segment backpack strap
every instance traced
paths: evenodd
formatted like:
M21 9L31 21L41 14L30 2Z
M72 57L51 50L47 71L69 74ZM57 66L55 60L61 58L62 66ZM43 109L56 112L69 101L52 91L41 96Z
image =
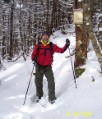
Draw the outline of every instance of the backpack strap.
M53 44L54 43L50 42L50 49L51 55L53 58Z
M37 54L38 55L39 54L40 46L41 42L38 42Z
M50 45L50 49L49 49L51 53L52 58L53 56L53 43L51 42L48 44ZM41 42L38 42L37 55L39 54L39 50L41 49L40 46ZM45 53L46 53L46 52L45 51Z

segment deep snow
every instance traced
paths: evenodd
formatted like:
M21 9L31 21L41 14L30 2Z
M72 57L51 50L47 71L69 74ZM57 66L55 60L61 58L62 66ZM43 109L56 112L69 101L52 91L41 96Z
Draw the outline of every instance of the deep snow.
M52 105L48 103L46 107L42 107L39 103L37 104L32 104L30 100L30 99L34 94L35 96L35 92L34 75L32 78L31 84L29 90L27 98L26 103L24 106L22 105L24 100L25 93L27 88L30 76L33 66L30 56L27 59L27 61L23 61L21 57L17 62L13 63L6 63L6 60L4 63L7 68L8 69L4 71L0 71L0 79L1 83L0 88L0 119L101 119L102 117L102 75L98 72L100 69L99 64L95 55L94 51L92 50L88 53L88 58L85 65L82 67L86 68L85 72L77 79L77 84L78 88L76 90L73 78L73 74L72 72L70 58L66 58L64 57L69 55L68 49L66 52L62 54L57 54L57 52L54 56L53 68L55 80L56 91L56 95L57 99L55 103L55 104ZM69 38L71 42L70 50L73 51L75 47L75 37L71 35L63 35L58 31L52 36L51 37L51 41L62 47L65 43L66 38ZM45 76L43 82L44 86L43 88L44 92L44 96L47 96L48 92L47 85L47 83ZM93 83L92 78L92 76L95 80ZM74 62L74 55L73 57L72 56ZM92 49L92 46L90 45L91 49Z

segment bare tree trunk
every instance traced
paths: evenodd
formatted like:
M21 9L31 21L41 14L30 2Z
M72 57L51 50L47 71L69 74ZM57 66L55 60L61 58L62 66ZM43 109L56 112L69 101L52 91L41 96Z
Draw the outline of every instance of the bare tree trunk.
M13 16L14 4L14 0L13 3L11 5L11 19L10 24L11 22L10 35L10 47L9 56L9 60L12 60L13 56Z
M100 65L101 71L102 73L102 54L101 50L99 46L99 44L96 37L94 32L93 29L92 22L92 18L94 11L94 4L95 6L94 2L96 1L93 0L91 1L87 1L86 4L85 3L83 7L86 9L85 14L84 21L85 19L87 34L88 32L89 39L91 42L95 52Z
M2 55L2 45L3 47L2 42L3 37L2 26L2 1L0 1L0 59ZM1 65L1 61L0 63Z
M57 21L58 17L57 19L58 15L57 17L58 13L57 9L57 5L59 1L60 0L53 0L53 5L52 16L51 23L52 29L55 28L57 28Z
M75 67L81 66L81 65L85 64L85 63L87 56L87 33L84 31L86 31L85 26L85 24L78 24L78 26L77 24L75 28L76 32L76 47L75 62ZM74 4L76 9L81 8L82 8L82 2L80 3L76 0L75 0L75 4Z
M85 63L87 56L87 38L86 34L84 30L86 29L82 27L84 26L82 24L79 28L79 26L76 26L76 48L75 61L75 67L81 66L81 65L85 64Z
M92 21L91 21L93 13L94 13L94 4L94 0L93 1L93 2L90 2L90 8L91 8L89 12L88 11L88 15L90 15L89 19L87 19L87 20L89 24L88 29L89 37L93 46L95 52L99 63L100 65L101 73L102 71L102 54L101 50L102 50L100 47L94 32L93 30Z

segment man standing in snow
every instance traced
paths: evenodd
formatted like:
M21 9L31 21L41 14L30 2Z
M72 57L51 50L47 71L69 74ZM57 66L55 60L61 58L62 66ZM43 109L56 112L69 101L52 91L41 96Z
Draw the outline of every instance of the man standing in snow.
M37 99L36 101L39 102L39 101L43 95L43 78L44 74L47 79L48 83L48 88L49 94L48 92L49 97L49 101L52 105L54 103L56 99L55 94L55 85L53 73L52 69L52 65L51 67L53 60L53 55L55 52L60 53L62 53L66 51L66 49L70 46L70 42L67 38L66 41L66 43L63 48L61 48L49 41L49 33L45 32L44 32L41 39L41 42L40 42L35 46L33 51L32 54L32 61L36 62L35 78L36 91Z

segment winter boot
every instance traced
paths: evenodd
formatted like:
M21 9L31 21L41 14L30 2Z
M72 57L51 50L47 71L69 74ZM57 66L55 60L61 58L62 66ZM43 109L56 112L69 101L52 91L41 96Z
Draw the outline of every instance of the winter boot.
M42 98L37 96L36 100L37 104L41 99Z
M52 104L54 104L56 100L56 98L52 100L49 99L49 103Z

